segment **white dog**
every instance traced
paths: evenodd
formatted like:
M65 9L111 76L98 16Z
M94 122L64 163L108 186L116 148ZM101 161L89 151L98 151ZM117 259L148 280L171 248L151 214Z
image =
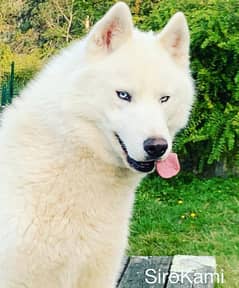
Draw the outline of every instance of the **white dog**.
M133 27L130 11L126 4L119 2L97 23L85 39L75 43L53 59L3 114L0 135L0 288L115 288L122 258L127 244L128 226L134 200L134 191L141 179L155 168L162 177L168 178L178 173L179 165L176 155L171 152L172 140L176 132L186 125L192 104L194 91L189 69L189 33L185 18L182 13L175 14L160 34L140 32Z

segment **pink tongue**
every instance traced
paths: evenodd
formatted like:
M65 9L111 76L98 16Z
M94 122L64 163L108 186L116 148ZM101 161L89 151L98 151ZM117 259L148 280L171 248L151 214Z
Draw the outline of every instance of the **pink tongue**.
M157 161L156 166L157 171L159 175L163 178L170 178L176 175L177 175L180 170L180 164L176 153L170 153L166 159L161 161Z

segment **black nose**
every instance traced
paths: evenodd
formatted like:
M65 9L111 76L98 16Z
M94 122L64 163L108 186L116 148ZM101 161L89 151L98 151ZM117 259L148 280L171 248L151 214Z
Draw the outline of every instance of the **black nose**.
M162 138L149 138L145 140L143 144L144 145L144 149L150 157L151 158L156 159L162 156L166 151L168 147L168 144L166 140Z

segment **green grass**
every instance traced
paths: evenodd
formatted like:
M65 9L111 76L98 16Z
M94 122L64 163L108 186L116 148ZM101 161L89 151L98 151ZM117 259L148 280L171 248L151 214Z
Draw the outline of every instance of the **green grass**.
M143 181L138 189L131 228L130 246L128 251L130 255L174 255L178 254L197 255L210 255L217 256L218 270L225 270L225 285L216 287L239 288L239 178L233 177L225 179L221 178L200 179L190 174L182 174L170 180L163 180L159 177L155 175L151 175Z

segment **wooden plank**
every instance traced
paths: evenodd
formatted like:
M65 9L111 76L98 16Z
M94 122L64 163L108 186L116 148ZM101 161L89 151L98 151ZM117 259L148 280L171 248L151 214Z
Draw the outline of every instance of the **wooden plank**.
M117 283L117 288L118 286L121 281L128 266L130 261L130 258L126 256L125 256L122 261L121 263L121 267Z
M174 257L170 271L170 274L166 288L210 288L214 287L212 279L213 274L216 270L216 262L214 257L210 256L187 256L179 255Z
M154 256L144 257L131 257L127 267L118 285L118 288L164 288L167 281L167 276L169 273L170 266L172 261L172 257L166 256L158 257ZM165 276L165 279L163 279L163 272Z
M170 272L170 274L168 278L168 280L166 284L165 288L193 288L193 281L194 275L193 273L189 273L187 274L187 278L184 278L184 274L177 272Z

